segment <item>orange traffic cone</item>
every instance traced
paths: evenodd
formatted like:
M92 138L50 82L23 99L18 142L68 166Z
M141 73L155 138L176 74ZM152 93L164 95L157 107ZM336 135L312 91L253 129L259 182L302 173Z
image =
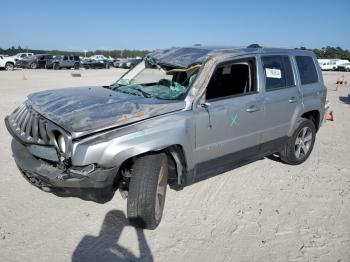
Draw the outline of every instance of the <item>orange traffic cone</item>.
M26 76L25 75L23 70L22 72L22 80L27 80Z
M329 111L328 113L327 111L326 120L330 121L334 121L333 112L334 111Z
M336 83L336 91L338 91L341 85L347 85L347 80L345 78L344 74L340 77L339 77Z

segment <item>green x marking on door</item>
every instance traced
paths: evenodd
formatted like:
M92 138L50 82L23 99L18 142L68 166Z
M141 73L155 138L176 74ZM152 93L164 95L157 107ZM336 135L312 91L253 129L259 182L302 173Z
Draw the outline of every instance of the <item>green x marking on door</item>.
M231 117L231 126L232 126L236 124L237 124L237 113L234 113Z

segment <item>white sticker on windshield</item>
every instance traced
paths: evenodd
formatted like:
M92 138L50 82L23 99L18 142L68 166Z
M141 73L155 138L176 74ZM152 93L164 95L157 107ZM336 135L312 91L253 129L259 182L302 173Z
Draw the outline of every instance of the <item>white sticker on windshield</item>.
M281 77L281 70L279 69L266 68L265 70L266 74L266 77L271 78L276 78L280 79Z

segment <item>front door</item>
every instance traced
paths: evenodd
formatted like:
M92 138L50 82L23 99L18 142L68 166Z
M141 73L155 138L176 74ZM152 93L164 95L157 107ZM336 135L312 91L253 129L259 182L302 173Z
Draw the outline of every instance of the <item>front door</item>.
M214 173L220 173L228 169L241 161L257 155L264 115L263 101L257 85L257 80L256 57L251 57L227 62L218 65L208 85L206 92L205 104L198 105L195 112L196 122L196 146L195 153L197 165L195 176L195 180L200 180Z

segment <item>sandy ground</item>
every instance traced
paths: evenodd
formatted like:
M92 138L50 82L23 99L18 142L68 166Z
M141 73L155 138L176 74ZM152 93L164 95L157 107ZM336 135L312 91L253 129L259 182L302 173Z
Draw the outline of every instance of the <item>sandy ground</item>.
M168 191L163 221L155 231L136 230L127 224L125 217L126 203L117 192L113 200L103 205L72 198L61 198L41 191L31 185L22 178L11 157L10 142L11 138L2 123L0 130L0 261L137 261L301 261L350 261L350 106L349 87L344 87L338 92L334 91L336 79L341 73L327 72L324 77L328 88L328 96L335 114L335 122L327 122L318 133L314 150L307 162L299 166L290 166L268 159L259 161L189 187L180 192ZM52 88L85 85L101 85L113 82L123 71L118 69L82 71L82 77L72 77L69 70L54 71L38 70L25 72L26 80L22 80L22 71L0 72L0 121L21 103L29 93ZM350 80L350 73L345 76Z

